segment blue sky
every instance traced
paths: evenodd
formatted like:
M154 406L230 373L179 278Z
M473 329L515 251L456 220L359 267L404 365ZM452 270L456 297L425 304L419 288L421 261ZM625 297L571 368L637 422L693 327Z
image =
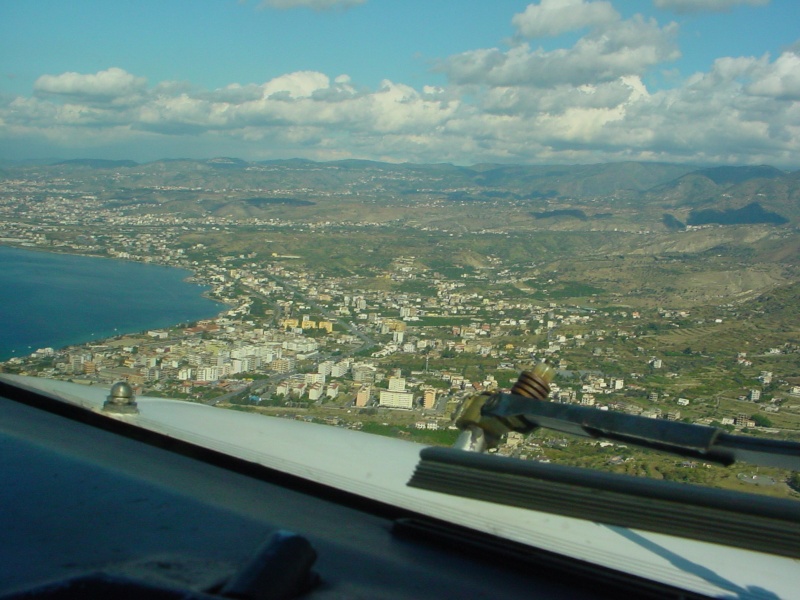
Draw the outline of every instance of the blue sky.
M403 162L589 163L626 160L653 160L699 164L770 164L789 169L800 168L800 6L796 0L543 0L534 3L508 0L220 0L54 1L30 0L0 3L0 158L77 157L131 158L141 161L170 157L235 156L252 160L299 157L321 160L357 158Z

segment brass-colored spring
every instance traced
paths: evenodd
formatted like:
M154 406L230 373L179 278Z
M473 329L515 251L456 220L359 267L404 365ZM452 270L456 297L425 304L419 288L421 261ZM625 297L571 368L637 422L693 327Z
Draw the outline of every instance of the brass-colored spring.
M554 372L552 368L544 363L540 363L533 371L523 371L520 375L516 383L510 388L512 393L534 399L545 400L549 396L550 390L549 382L552 380Z

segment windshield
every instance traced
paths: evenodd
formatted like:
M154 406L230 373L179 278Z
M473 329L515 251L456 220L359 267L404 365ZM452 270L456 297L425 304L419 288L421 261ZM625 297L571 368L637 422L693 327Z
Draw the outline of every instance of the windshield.
M272 0L166 3L145 1L130 5L91 2L6 4L0 10L0 303L0 371L106 389L126 381L138 397L175 399L268 417L305 421L438 446L454 446L460 433L451 417L466 398L511 389L520 373L545 360L555 371L546 400L661 420L711 426L740 435L800 442L800 210L799 6L792 0L462 2L379 2L375 0ZM542 428L506 433L490 451L514 458L797 500L800 496L800 475L790 469L737 463L730 466Z

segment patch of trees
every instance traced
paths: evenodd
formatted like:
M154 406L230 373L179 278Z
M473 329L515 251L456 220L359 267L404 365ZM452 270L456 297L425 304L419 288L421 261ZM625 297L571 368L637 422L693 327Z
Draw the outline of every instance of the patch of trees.
M665 213L662 217L662 222L667 229L672 230L684 230L686 227L686 225L671 214Z
M687 221L688 225L720 224L724 225L745 224L769 224L782 225L790 221L778 213L766 210L757 202L753 202L739 209L728 209L724 210L708 209L691 212Z
M757 426L762 427L772 427L772 423L770 419L759 413L751 415L751 419Z
M531 213L534 218L539 219L543 219L563 217L575 218L584 221L588 220L589 218L582 209L559 209L558 210L535 212Z

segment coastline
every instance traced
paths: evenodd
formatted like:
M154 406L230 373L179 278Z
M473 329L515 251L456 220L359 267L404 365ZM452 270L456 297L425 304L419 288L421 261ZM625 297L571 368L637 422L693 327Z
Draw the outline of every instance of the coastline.
M0 347L0 364L16 358L25 358L41 348L50 347L57 351L89 344L98 344L121 336L134 334L151 329L167 328L189 321L219 318L231 305L211 296L213 288L198 272L183 266L172 265L157 261L148 262L139 260L78 252L67 252L56 249L33 245L12 244L5 240L0 243L0 251L5 249L24 253L90 259L109 259L119 264L136 265L135 269L150 267L164 269L164 273L182 272L180 279L167 283L172 286L178 280L183 286L202 288L199 292L191 289L195 298L214 303L217 307L207 316L192 316L182 319L170 320L169 325L160 319L153 325L126 326L123 321L116 325L107 322L96 332L87 330L70 334L57 333L48 341L30 344L24 339L14 343L4 340L4 347ZM113 280L108 286L113 290ZM57 314L55 307L50 314ZM186 289L181 292L186 295Z

